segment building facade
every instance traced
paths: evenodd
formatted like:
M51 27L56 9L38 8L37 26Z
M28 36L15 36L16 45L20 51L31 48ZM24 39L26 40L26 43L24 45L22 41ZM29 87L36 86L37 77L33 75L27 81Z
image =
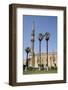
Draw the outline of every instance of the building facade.
M46 53L41 53L41 63L39 59L39 54L36 54L34 55L34 59L32 60L32 57L30 53L29 58L28 58L28 67L39 68L39 65L42 65L43 67L46 68L47 65L47 54ZM48 53L48 68L51 68L51 67L57 67L57 53L56 52L53 52L53 53ZM24 63L26 65L26 59ZM33 61L34 60L34 61Z

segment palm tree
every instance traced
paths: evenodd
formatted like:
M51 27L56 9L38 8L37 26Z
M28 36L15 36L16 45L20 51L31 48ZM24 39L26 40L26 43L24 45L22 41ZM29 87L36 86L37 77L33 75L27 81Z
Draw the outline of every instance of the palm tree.
M47 71L48 69L48 41L50 37L50 33L48 32L45 33L45 34L46 46L47 58Z
M30 48L28 46L25 50L27 54L26 59L26 65L28 69L28 55L30 51Z
M42 33L39 33L39 38L38 36L39 44L39 52L40 62L40 66L41 64L41 42L43 38L43 37Z

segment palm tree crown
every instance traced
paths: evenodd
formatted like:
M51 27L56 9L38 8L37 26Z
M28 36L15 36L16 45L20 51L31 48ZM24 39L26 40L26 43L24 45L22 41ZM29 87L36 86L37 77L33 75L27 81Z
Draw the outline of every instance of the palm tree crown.
M43 37L42 33L39 33L39 38L38 36L39 41L42 41Z
M51 33L47 32L45 34L45 39L48 40L49 40L50 34Z

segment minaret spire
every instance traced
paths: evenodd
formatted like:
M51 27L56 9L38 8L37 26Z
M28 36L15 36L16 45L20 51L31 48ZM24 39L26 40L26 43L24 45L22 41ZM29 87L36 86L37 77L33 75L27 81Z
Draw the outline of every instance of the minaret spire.
M34 47L35 35L35 24L34 19L32 23L32 27L31 40L31 48L32 60L32 66L34 67L35 60L34 57Z
M32 26L32 31L35 31L35 23L33 19Z

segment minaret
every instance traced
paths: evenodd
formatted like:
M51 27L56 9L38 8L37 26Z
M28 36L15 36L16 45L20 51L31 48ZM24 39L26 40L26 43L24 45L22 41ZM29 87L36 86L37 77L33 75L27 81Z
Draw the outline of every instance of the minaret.
M32 58L31 56L32 62L32 66L34 69L35 64L35 60L34 53L35 55L34 51L34 47L35 37L35 25L34 20L32 24L32 28L31 39L31 52Z

